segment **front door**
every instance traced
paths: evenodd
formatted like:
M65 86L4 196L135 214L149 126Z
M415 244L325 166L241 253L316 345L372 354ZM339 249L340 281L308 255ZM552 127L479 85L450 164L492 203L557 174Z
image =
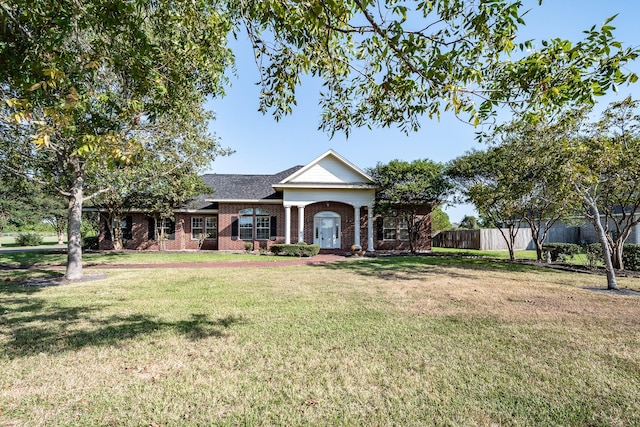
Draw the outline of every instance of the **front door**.
M314 244L319 244L322 249L329 249L340 248L340 218L337 214L333 213L329 217L328 213L323 213L316 215L314 222Z

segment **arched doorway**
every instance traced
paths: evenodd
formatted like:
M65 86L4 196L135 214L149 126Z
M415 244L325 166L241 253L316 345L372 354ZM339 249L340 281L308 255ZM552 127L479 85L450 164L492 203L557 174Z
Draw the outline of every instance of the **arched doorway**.
M318 244L323 249L339 249L341 245L340 237L341 233L340 215L334 212L328 211L318 212L314 217L314 244Z

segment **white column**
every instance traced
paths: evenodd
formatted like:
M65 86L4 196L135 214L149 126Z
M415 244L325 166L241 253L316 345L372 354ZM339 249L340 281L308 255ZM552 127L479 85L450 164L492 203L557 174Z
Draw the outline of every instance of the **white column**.
M359 246L361 245L360 240L360 206L354 206L354 244Z
M285 206L285 244L290 244L291 242L291 206Z
M374 247L373 228L373 205L369 205L367 206L368 212L368 243L367 252L373 252L375 251Z
M304 206L298 206L298 242L303 242L304 240Z

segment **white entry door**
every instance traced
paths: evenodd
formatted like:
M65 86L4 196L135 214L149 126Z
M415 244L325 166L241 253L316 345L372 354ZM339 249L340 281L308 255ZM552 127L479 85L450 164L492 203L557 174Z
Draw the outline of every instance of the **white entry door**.
M340 217L334 213L319 213L314 220L314 244L319 244L322 249L329 249L340 248ZM330 216L327 214L333 214Z

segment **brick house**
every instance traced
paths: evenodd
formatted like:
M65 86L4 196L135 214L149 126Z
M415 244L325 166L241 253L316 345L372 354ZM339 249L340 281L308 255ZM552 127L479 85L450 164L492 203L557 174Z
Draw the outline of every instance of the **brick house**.
M209 174L203 176L205 183L213 189L213 193L201 196L186 206L174 210L174 219L162 224L166 234L165 249L170 250L203 250L244 251L245 242L252 242L255 249L269 249L274 243L295 243L303 241L309 244L319 244L323 250L347 250L356 243L369 252L377 250L407 250L409 246L407 227L398 217L374 217L375 189L369 176L333 150L329 150L305 166L296 166L273 175ZM122 222L125 249L157 249L156 226L153 219L142 212L131 211ZM426 251L431 249L430 221L425 221L427 225L419 233L417 250ZM113 249L106 225L103 218L100 224L99 249Z

